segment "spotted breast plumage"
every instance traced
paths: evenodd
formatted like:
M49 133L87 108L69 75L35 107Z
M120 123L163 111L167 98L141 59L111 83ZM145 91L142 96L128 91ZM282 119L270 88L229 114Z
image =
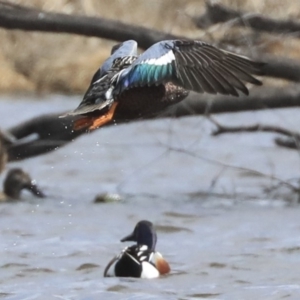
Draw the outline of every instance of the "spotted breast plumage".
M220 49L201 41L175 40L167 40L156 43L139 56L137 52L137 42L130 40L114 46L111 55L95 74L87 91L79 107L67 115L79 116L74 125L75 129L86 128L92 130L113 121L117 122L137 119L150 115L156 114L165 108L181 101L188 96L189 90L194 92L239 96L239 91L248 96L249 91L244 83L249 83L261 86L261 82L252 75L262 75L262 69L263 63L253 61L245 57Z
M129 241L135 241L137 244L126 248L117 256L110 261L104 271L104 277L121 277L152 278L156 278L170 272L170 267L161 254L155 250L157 238L156 233L151 222L144 220L137 223L133 232L121 240L122 242Z

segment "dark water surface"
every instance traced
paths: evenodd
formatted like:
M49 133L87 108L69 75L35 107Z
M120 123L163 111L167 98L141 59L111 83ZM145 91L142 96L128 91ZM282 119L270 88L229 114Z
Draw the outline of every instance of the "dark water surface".
M52 153L10 165L21 167L32 175L48 195L48 199L36 200L24 192L22 203L5 203L0 206L1 257L0 270L0 299L169 299L300 299L300 207L294 202L298 199L283 185L279 187L275 177L287 180L299 177L300 169L299 153L276 147L273 143L274 135L263 133L225 135L211 138L210 133L214 126L202 117L189 117L175 120L165 119L104 128L79 138L73 143ZM140 219L147 219L155 223L158 233L158 249L170 263L172 271L168 276L153 280L102 278L106 263L125 246L118 241L131 231ZM6 128L28 118L50 112L59 112L76 106L81 99L56 96L40 102L28 99L20 100L4 98L0 101L1 128ZM300 128L299 108L290 109L217 115L218 120L229 125L261 123L281 125L292 129ZM95 195L103 192L120 193L123 198L120 202L97 204L92 203ZM261 172L269 176L260 175L250 170Z

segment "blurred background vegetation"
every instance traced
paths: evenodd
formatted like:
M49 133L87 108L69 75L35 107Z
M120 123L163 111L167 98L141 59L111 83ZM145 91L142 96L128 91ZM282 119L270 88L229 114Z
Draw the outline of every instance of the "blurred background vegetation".
M111 46L117 42L98 38L84 37L78 35L23 31L19 30L8 30L0 28L0 93L55 93L80 94L85 91L93 74L98 67L109 54ZM9 2L38 8L51 12L58 12L73 15L97 16L155 29L166 32L191 38L203 40L237 52L248 54L252 51L257 57L261 53L299 59L300 53L300 39L291 35L259 33L245 27L234 27L227 23L216 24L204 29L197 28L193 19L205 13L205 0L63 0L23 0ZM284 1L280 0L222 0L222 4L231 8L251 13L259 13L275 19L300 19L300 0L294 0ZM284 84L284 80L272 80L273 84Z

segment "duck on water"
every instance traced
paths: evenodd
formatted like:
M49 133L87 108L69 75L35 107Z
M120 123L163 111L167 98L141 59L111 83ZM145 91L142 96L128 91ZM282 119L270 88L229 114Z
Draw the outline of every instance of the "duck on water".
M121 242L130 241L136 242L136 244L126 248L118 255L113 258L108 264L104 272L104 277L121 277L152 278L156 278L170 272L170 266L160 253L155 250L157 239L156 233L152 223L143 219L137 223L132 233L122 239Z
M34 180L32 180L30 176L20 168L14 168L9 170L4 181L3 186L3 192L0 192L0 202L20 200L21 196L21 192L25 189L29 191L35 196L41 198L45 197L45 195L39 188L36 184ZM0 131L0 174L4 170L7 162L7 155L6 146L11 142L8 138L8 136Z
M21 194L22 190L27 190L35 196L39 198L44 198L45 195L40 189L37 185L34 180L31 179L30 175L19 168L14 168L9 170L3 184L3 191L0 195L0 202L12 201L21 200Z

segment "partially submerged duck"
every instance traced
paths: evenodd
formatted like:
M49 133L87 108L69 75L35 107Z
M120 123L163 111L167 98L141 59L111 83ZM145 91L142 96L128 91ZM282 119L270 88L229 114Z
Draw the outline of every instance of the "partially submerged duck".
M39 188L36 184L34 180L32 180L28 173L24 172L21 168L14 168L9 170L4 181L3 186L3 191L0 195L0 201L8 201L19 200L21 195L22 190L25 189L29 191L37 197L42 198L46 196ZM0 130L0 174L4 170L8 159L7 148L11 146L14 142L13 137L8 133Z
M137 41L129 40L113 47L111 55L94 75L90 85L80 105L73 111L64 115L78 116L74 124L74 130L85 129L92 130L112 122L119 122L137 119L156 114L169 106L184 100L188 96L189 91L238 96L238 91L248 95L249 91L245 84L248 82L255 85L261 85L261 82L252 75L262 75L263 63L253 61L246 57L222 50L201 41L185 40L167 40L156 43L138 57L137 51Z
M8 173L4 181L3 186L3 192L0 196L0 201L8 201L19 200L21 196L21 192L25 189L29 191L35 196L40 198L44 198L46 196L45 195L39 188L36 184L34 180L32 180L30 176L20 168L12 168Z
M156 278L162 275L169 273L170 269L169 265L159 252L155 251L155 248L157 240L157 236L152 223L148 221L144 220L137 223L132 233L121 240L121 242L130 241L138 242L134 245L126 248L117 256L111 260L105 269L104 273L104 277L109 277L113 276L120 277L152 278Z

